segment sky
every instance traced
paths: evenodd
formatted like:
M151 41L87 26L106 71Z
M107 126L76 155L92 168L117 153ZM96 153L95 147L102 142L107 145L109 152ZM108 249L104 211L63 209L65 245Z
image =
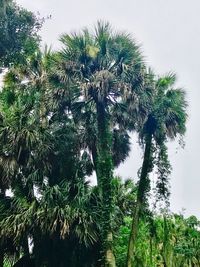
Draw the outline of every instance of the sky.
M116 30L124 30L132 34L135 39L141 46L147 64L159 75L172 71L176 73L178 78L177 87L182 87L186 90L188 105L188 113L187 132L185 138L185 149L178 148L177 143L169 143L169 157L173 167L173 171L171 177L171 209L175 212L180 212L184 207L186 216L194 214L200 218L200 190L199 169L200 159L199 155L200 149L200 144L199 140L200 134L199 112L200 90L200 18L199 14L200 10L200 0L139 0L69 0L17 0L17 3L30 10L36 12L45 17L51 15L51 19L47 20L41 32L43 44L52 45L53 48L59 48L60 45L58 39L62 33L68 33L75 30L79 30L85 26L92 27L99 18L110 22ZM136 144L136 138L133 134L132 141L132 150L130 156L125 163L115 172L125 178L130 177L136 178L138 169L141 163L142 152Z

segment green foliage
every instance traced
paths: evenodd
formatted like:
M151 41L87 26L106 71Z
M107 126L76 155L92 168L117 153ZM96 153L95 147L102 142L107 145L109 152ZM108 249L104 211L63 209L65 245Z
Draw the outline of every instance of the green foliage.
M199 251L200 233L198 227L199 223L196 217L192 216L188 218L185 218L181 215L174 214L166 217L165 216L157 215L152 218L149 218L145 215L142 220L141 218L136 248L134 266L142 266L146 267L153 266L167 266L179 267L183 266L187 267L192 266L198 267L200 258ZM131 217L126 217L123 224L120 228L118 233L115 237L114 243L117 265L121 267L126 266L126 258L127 244L130 233Z
M0 67L6 67L10 64L23 64L27 57L28 57L34 53L38 47L39 43L39 37L37 34L38 30L40 29L42 24L42 20L38 19L34 14L27 10L16 5L13 1L9 1L1 0L2 2L1 6L0 27L0 34L1 38L0 45Z
M39 48L38 31L43 23L35 15L10 1L2 1L0 24L0 35L4 37L0 44L0 66L8 67L0 97L0 261L7 256L17 263L13 266L74 267L126 266L126 256L131 224L131 215L134 222L139 223L134 262L135 266L170 266L171 256L178 264L184 261L196 264L199 255L196 248L199 244L198 220L193 217L186 220L180 216L169 217L151 216L147 206L150 188L150 172L157 170L157 198L166 200L169 195L168 180L171 170L166 143L168 139L182 138L185 132L186 112L185 96L183 90L174 88L175 76L171 74L157 79L155 75L144 64L140 49L129 34L114 31L108 22L98 21L94 31L85 28L78 33L63 34L61 38L62 50L53 52L46 47L43 53ZM120 178L113 175L115 169L130 155L130 131L135 131L144 149L144 159L137 186L130 180L122 182ZM91 186L86 180L95 172L97 179L97 186ZM6 195L8 189L12 192L11 196ZM32 251L28 248L31 242Z

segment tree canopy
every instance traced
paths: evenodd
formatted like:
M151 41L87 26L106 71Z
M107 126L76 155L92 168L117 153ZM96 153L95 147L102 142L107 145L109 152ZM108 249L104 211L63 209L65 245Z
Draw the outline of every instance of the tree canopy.
M198 219L194 217L186 218L182 215L172 214L169 210L169 178L172 170L167 148L168 140L182 140L186 131L187 103L184 90L176 87L176 75L171 73L160 76L153 72L145 62L140 47L130 34L115 31L108 22L98 21L94 29L85 28L75 33L64 33L60 38L62 49L55 51L40 48L40 38L38 33L43 21L34 14L18 6L14 2L1 0L0 37L0 66L7 69L0 94L0 266L83 267L124 267L143 267L164 266L168 267L199 266L200 258L198 249L200 232ZM129 155L131 142L135 141L130 138L132 132L136 133L143 152L143 162L138 174L138 183L131 179L124 181L119 177L115 177L115 168L125 161ZM156 172L156 185L154 189L157 200L165 202L165 210L156 213L149 204L152 190L151 175L152 171ZM96 177L96 185L92 184L89 179L92 175Z
M23 64L25 60L35 52L39 48L39 44L40 38L38 34L38 30L42 27L43 19L38 18L35 14L19 6L14 2L10 0L0 0L0 35L1 39L0 46L0 67L6 67L12 64Z

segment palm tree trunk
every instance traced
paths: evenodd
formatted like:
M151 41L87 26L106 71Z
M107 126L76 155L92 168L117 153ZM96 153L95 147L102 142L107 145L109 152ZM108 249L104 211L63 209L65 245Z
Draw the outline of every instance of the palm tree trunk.
M133 261L134 257L136 240L138 231L139 219L140 212L145 200L145 193L147 192L149 185L148 174L150 170L151 162L151 154L152 140L152 136L153 135L149 134L146 139L145 149L142 167L141 173L139 181L137 197L136 205L133 214L133 218L130 236L129 239L128 249L127 258L127 267L132 267L133 265Z
M96 175L97 181L98 186L100 183L99 179L100 179L98 171L98 153L97 148L95 142L91 150L92 154L92 159Z
M97 171L98 177L98 185L100 189L100 193L102 198L102 238L104 254L103 256L104 260L104 266L111 267L116 267L114 252L113 254L113 244L112 223L113 201L112 187L113 171L113 167L111 149L112 140L108 121L104 103L98 101L96 105L97 109L98 135L97 146L97 154L98 152L97 161Z

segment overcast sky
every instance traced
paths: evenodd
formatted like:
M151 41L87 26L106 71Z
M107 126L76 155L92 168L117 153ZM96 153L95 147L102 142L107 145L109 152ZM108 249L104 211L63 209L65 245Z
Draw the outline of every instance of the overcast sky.
M162 74L172 71L176 72L178 77L178 81L177 85L185 88L187 93L189 119L187 126L187 132L185 140L186 144L185 149L177 149L177 144L170 144L170 157L173 167L173 172L171 178L171 210L178 212L183 208L186 208L186 215L194 214L200 218L200 185L199 176L200 156L199 158L200 146L199 138L200 134L200 122L199 118L200 102L200 12L200 0L104 0L18 0L16 2L33 11L38 11L43 16L51 15L52 18L46 22L41 33L44 43L51 45L55 48L59 47L58 37L64 32L69 32L74 30L78 30L84 26L92 26L99 19L108 20L116 29L129 31L141 45L147 62L158 74ZM138 147L135 146L135 140L133 140L133 150L127 162L116 171L124 177L136 177L136 170L139 166L140 159L142 154Z

